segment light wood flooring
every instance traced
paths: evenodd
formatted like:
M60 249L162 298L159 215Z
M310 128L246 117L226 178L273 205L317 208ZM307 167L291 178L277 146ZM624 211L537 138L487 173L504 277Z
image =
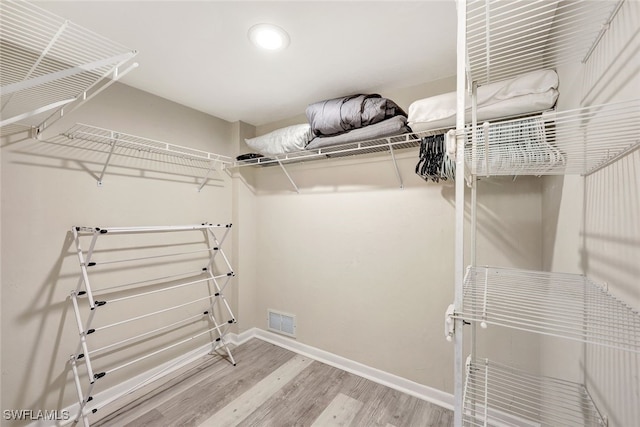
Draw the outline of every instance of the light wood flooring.
M204 358L186 368L161 385L152 385L129 397L121 408L114 412L93 415L92 426L191 426L195 427L262 426L284 427L289 426L375 426L392 427L415 426L451 426L453 418L451 411L263 341L258 339L252 339L232 350L238 366L233 366L224 358L217 356Z

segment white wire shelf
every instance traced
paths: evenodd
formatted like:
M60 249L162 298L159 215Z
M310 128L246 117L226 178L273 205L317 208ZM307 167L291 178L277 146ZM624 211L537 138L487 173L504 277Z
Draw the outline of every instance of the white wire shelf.
M609 292L582 275L489 267L468 267L465 277L463 304L462 310L452 316L468 321L480 322L481 326L495 325L619 349L640 354L640 313L614 297Z
M467 373L464 394L463 426L508 426L512 425L523 426L589 426L598 427L607 426L606 421L599 412L585 387L581 384L554 378L538 376L485 359L472 361L467 360Z
M546 112L536 116L480 125L475 128L478 143L473 147L473 129L467 132L466 164L472 174L483 175L529 175L590 174L611 163L623 156L640 147L640 100L636 99L624 102L592 106L566 111Z
M229 167L234 168L249 166L271 166L279 164L288 164L302 162L323 160L335 158L378 153L388 153L394 150L400 150L419 147L422 138L426 136L445 133L447 129L432 130L419 132L413 132L380 138L366 140L310 150L304 150L277 155L269 157L261 157L252 159L236 161Z
M18 0L3 0L0 4L0 16L1 112L0 131L5 135L34 128L40 131L63 114L63 108L68 112L76 108L137 65L132 63L125 71L119 69L133 58L137 52L49 12L29 2Z
M59 136L71 140L80 140L98 144L103 147L107 156L101 173L98 179L98 184L101 185L107 168L113 155L142 157L150 160L165 161L181 159L177 163L186 167L195 168L200 176L199 191L203 188L212 172L219 172L218 166L220 170L233 163L233 159L227 156L156 140L133 135L118 131L78 123ZM150 156L151 152L157 156Z
M78 123L61 135L71 139L78 139L105 144L110 146L115 145L115 149L132 149L141 152L145 152L161 154L188 159L220 162L228 164L232 162L232 158L228 156L217 154L196 149L160 141L133 135L118 131L96 127L91 125L83 124Z
M380 153L388 153L395 169L396 176L402 189L404 185L395 156L396 151L420 147L422 139L427 136L446 133L447 128L416 132L412 132L396 135L319 148L287 153L270 157L261 157L244 160L238 160L226 169L250 166L270 166L279 165L297 193L299 189L291 175L286 170L285 165L289 164L365 155L370 155Z
M511 78L523 73L539 69L552 68L562 64L586 61L608 27L608 25L624 0L581 1L573 0L559 2L553 1L467 0L467 79L480 85Z

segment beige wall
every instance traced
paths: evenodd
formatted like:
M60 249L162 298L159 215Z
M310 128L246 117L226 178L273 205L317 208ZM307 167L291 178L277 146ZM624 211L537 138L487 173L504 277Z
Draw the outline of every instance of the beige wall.
M237 193L244 204L255 212L255 237L247 236L239 246L241 260L248 256L255 260L253 297L254 325L241 322L241 330L254 326L266 328L267 308L296 315L299 341L446 392L453 392L453 346L443 336L444 311L453 300L454 189L452 183L426 183L414 173L417 150L397 154L405 188L400 190L390 158L384 155L290 165L286 168L301 191L297 194L279 166L254 169L249 179L244 172L237 174L234 182L244 187ZM482 180L479 185L479 263L539 269L542 265L541 202L541 180L537 178L497 179ZM486 355L533 370L538 370L537 338L498 329L484 331L487 338L481 348ZM452 90L455 82L452 78L438 82L383 93L406 109L414 99ZM257 135L306 119L302 116L257 128ZM247 272L242 270L241 282Z
M570 176L545 178L543 193L544 264L549 270L581 273L608 288L611 293L636 310L640 310L640 285L638 281L640 253L640 153L637 150L617 162L587 177ZM640 25L640 2L625 2L615 21L587 64L579 67L565 67L559 70L561 86L560 91L559 109L569 109L585 105L594 105L638 98L640 91L640 64L638 60L640 41L637 30ZM542 363L546 372L556 375L560 374L585 383L602 413L608 417L610 426L639 425L640 418L640 355L591 345L569 344L556 340L548 340L543 347Z
M70 142L56 136L76 122L80 122L154 139L231 156L236 138L231 124L126 86L116 84L50 128L43 137L49 142L26 139L9 143L3 140L1 173L2 285L2 409L61 409L77 400L66 360L76 349L78 333L68 297L77 284L80 272L70 232L72 226L126 226L191 224L205 221L227 223L232 221L232 204L231 179L225 173L212 176L201 192L197 191L200 170L194 169L187 161L133 151L115 156L107 169L102 188L97 186L96 179L102 169L107 154L95 150L96 146L78 141ZM141 373L163 360L155 358L119 371L96 386L96 393L123 379ZM108 316L123 317L152 310L154 302L146 300L135 306L124 304ZM224 247L231 255L233 242L229 238ZM137 279L136 271L125 269L132 281ZM108 369L112 362L104 360L98 364ZM166 270L170 265L157 265L157 272ZM182 352L203 342L184 345ZM163 300L154 301L159 307L171 301ZM168 236L166 242L176 242L179 237ZM99 326L109 319L96 319L95 325ZM232 305L237 308L236 298L230 298ZM156 240L153 245L163 245L163 240ZM153 320L143 321L148 329ZM165 357L176 357L172 350ZM117 274L112 279L122 280L121 275ZM123 361L115 355L116 364ZM184 336L183 330L176 334Z
M453 298L454 189L450 183L425 183L412 172L417 160L416 150L398 155L405 188L400 190L391 161L383 155L355 161L344 159L288 167L302 193L296 194L278 166L218 175L199 193L194 168L161 161L141 160L137 155L116 158L108 168L103 188L95 183L106 154L64 145L55 135L77 121L227 155L243 153L242 139L306 120L304 114L258 128L242 123L229 123L121 85L115 85L49 130L45 136L51 143L29 140L3 144L0 154L2 258L2 408L57 409L75 401L66 360L75 349L77 332L67 298L77 283L78 267L68 233L71 225L166 225L208 221L234 223L233 236L227 242L237 276L229 295L238 318L238 333L254 327L265 328L268 307L297 315L299 341L450 393L453 387L452 347L443 337L444 311ZM489 179L479 182L479 264L588 273L610 284L611 290L639 308L640 300L637 278L639 201L627 195L638 192L638 151L615 166L592 177ZM628 420L637 420L638 362L637 356L610 354L562 344L490 327L479 351L486 356L527 369L585 380L615 425L629 425ZM454 90L454 79L381 93L407 108L413 99ZM560 108L572 108L580 103L581 69L562 69ZM622 70L606 71L616 83L612 94L601 88L593 97L604 101L638 91L637 78L631 82ZM635 366L630 378L622 366Z

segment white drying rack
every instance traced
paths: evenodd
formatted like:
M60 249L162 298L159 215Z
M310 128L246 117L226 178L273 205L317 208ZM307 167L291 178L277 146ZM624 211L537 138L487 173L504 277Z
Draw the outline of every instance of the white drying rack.
M231 224L202 224L178 226L110 227L72 227L81 274L76 288L70 295L79 335L78 345L70 359L79 405L74 421L89 426L89 415L167 373L163 370L133 386L119 387L125 389L104 400L94 399L94 388L115 372L143 361L204 336L210 336L212 349L222 348L232 364L236 363L225 341L225 335L236 320L223 292L234 276L231 265L221 247L231 228ZM168 269L162 277L153 277L100 288L91 284L90 277L107 270L118 272L120 278L133 266L138 270L147 269L157 270L157 262L164 264ZM195 331L185 330L189 335L169 344L161 342L143 354L138 353L130 354L127 349L134 344L148 343L166 333L188 327L197 322L207 323ZM130 317L118 319L119 311L114 313L109 307L119 307L123 303L148 299L160 293L167 295L168 304L153 308L137 303L143 310ZM157 246L139 235L153 233L189 233L186 240ZM97 241L121 234L127 236L123 246L109 246L104 251L97 248ZM153 320L151 328L140 329L143 318ZM111 259L115 248L124 252L121 258ZM215 264L219 255L224 271L218 273ZM101 359L111 354L121 354L117 360ZM138 242L131 247L131 235ZM193 294L185 295L186 290L192 290ZM193 268L203 262L205 267ZM87 250L81 242L88 243ZM222 234L219 240L215 233ZM94 325L102 321L106 324Z

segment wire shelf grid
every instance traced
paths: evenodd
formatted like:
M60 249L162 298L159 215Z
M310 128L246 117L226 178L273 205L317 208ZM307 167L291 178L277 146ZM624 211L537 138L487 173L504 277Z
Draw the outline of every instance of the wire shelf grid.
M464 283L463 309L453 316L468 321L479 322L482 326L495 325L619 349L640 354L640 313L616 298L603 288L582 275L489 267L468 267Z
M586 61L620 6L621 0L585 1L570 0L559 2L489 0L482 1L467 0L467 9L466 33L467 41L467 77L470 82L476 81L480 85L508 79L529 71L555 67L562 64Z
M137 52L47 11L29 2L16 0L3 0L0 4L0 58L3 70L0 76L1 88L2 134L9 134L21 130L40 127L58 111L64 107L78 104L86 100L88 91L96 86L110 75L114 78L118 68L135 56Z
M567 111L549 111L535 116L493 123L478 124L475 129L476 142L474 147L472 128L467 131L466 165L474 175L531 175L590 174L618 159L622 156L640 147L640 99L617 103L585 107Z
M131 149L143 152L154 153L195 160L212 161L218 162L224 164L228 164L232 162L232 158L224 155L212 153L192 148L169 143L142 137L121 132L78 123L61 135L71 139L80 139L107 145L115 144L115 149Z
M589 426L598 427L605 426L606 422L598 410L585 387L581 384L559 379L534 375L521 370L486 359L467 361L466 380L464 390L463 426L505 426L509 425L554 426Z
M324 160L333 158L380 153L388 153L394 150L404 150L419 147L423 137L431 135L443 134L449 129L443 128L417 132L413 132L373 139L308 150L297 151L278 155L270 157L261 157L247 160L235 161L231 167L235 168L249 166L270 166L280 164L286 164L310 161Z

